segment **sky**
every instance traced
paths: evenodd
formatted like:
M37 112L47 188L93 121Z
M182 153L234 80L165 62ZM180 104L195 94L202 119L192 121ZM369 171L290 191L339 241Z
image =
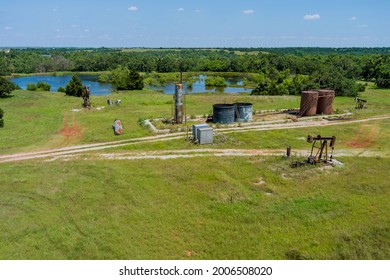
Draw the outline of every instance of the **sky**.
M0 47L160 47L205 47L361 47L390 47L390 0L236 0L82 0L78 1L68 0L1 0L0 11Z

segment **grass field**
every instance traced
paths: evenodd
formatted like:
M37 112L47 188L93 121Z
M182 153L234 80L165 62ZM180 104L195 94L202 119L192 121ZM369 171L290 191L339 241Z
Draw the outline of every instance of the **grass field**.
M376 155L371 157L336 157L345 164L341 167L310 166L294 169L289 168L289 161L281 157L197 157L189 159L87 160L75 157L65 161L30 160L13 163L0 163L0 259L390 259L390 188L388 171L390 167L390 120L381 120L337 126L228 133L225 140L207 148L283 149L290 144L295 149L311 149L305 140L306 134L337 135L335 154L340 150L373 151ZM0 99L0 107L4 109L5 127L0 129L0 154L47 149L73 145L134 138L153 135L138 124L139 118L166 117L171 115L172 97L144 90L140 92L116 93L108 97L92 97L93 107L106 106L106 98L123 100L120 106L88 111L70 111L80 108L82 100L53 93L17 91L12 98ZM290 108L299 107L299 97L257 97L245 95L222 95L200 94L187 97L187 114L201 115L210 113L212 103L231 102L253 102L255 110ZM390 106L390 91L375 89L371 87L361 96L368 100L368 108L354 115L355 119L388 114ZM179 139L165 142L137 144L108 150L112 152L190 149L200 148ZM336 98L335 109L355 112L352 98ZM118 137L113 136L111 125L115 118L121 118L125 127L125 134ZM62 133L69 127L72 134Z

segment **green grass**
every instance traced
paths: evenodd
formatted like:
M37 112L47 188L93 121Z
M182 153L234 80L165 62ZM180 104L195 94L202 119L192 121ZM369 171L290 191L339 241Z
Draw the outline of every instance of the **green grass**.
M207 148L283 149L290 145L294 149L311 149L305 138L309 134L337 137L335 153L347 149L377 152L374 157L336 157L346 165L342 167L328 168L313 166L291 169L288 161L280 157L198 157L187 159L154 160L148 159L129 161L73 158L68 161L43 162L39 160L0 164L0 259L390 259L390 188L388 183L390 163L390 119L345 125L265 131L233 132ZM135 138L153 135L138 124L139 118L170 117L173 97L146 90L143 91L114 93L106 97L92 97L93 107L106 106L106 99L121 99L123 104L99 110L74 112L70 110L81 108L81 99L54 93L16 91L12 98L0 99L0 107L4 109L5 128L0 128L0 154L51 148L79 144ZM256 110L291 108L299 106L299 97L195 94L186 97L188 115L203 115L211 112L213 103L252 102ZM387 114L390 105L389 90L380 90L370 87L361 97L368 99L368 108L355 114L354 119ZM197 149L201 147L179 139L172 141L131 145L106 151ZM82 129L81 136L67 139L60 134L66 114L71 125L74 120ZM335 109L354 111L352 98L335 98ZM116 117L124 122L125 135L114 137L111 125Z
M5 259L188 259L187 250L192 252L192 259L281 259L296 258L319 259L386 259L390 257L390 235L388 171L390 167L390 160L378 158L344 158L345 167L332 170L307 167L298 170L289 168L288 162L280 158L226 158L222 161L216 157L191 159L122 161L79 161L38 163L32 162L3 165L0 174L1 197L0 203L2 226L0 230L0 258Z

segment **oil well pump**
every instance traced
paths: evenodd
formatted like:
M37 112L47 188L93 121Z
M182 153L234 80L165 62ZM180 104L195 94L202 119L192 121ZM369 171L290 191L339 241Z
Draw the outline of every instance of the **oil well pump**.
M335 136L328 137L324 137L320 135L313 137L315 136L308 135L307 140L308 143L312 143L312 146L310 155L306 161L300 162L298 161L291 163L291 167L298 167L307 164L312 164L323 163L330 164L332 163L334 147L335 146L336 138Z
M366 108L366 106L367 100L366 100L359 98L356 97L354 100L355 100L355 108L360 110Z
M333 152L336 139L336 137L335 136L329 137L323 137L319 135L315 137L308 135L307 140L308 143L312 143L311 153L308 159L308 163L313 164L322 162L326 163L330 163L333 157ZM328 145L331 150L330 154L328 154Z

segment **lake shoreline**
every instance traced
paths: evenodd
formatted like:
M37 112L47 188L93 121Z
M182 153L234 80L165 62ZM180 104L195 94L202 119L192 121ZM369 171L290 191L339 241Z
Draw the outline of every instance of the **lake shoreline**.
M91 95L108 95L116 91L115 87L110 83L102 82L99 81L99 75L104 74L106 75L110 72L49 72L51 73L28 74L15 74L8 78L10 80L19 86L22 90L26 90L29 84L36 84L41 81L51 85L50 92L57 92L60 87L65 88L69 82L72 75L76 74L81 80L84 85L90 87L91 91ZM207 86L205 82L206 78L212 76L216 76L222 73L209 72L211 73L188 72L184 75L191 81L186 90L187 94L210 93L214 94L223 93L234 94L245 93L249 93L252 91L253 87L245 85L244 80L251 74L245 73L228 73L231 75L222 75L226 82L227 86L223 87L213 86ZM145 83L143 87L165 94L172 95L175 91L175 84L177 83L174 78L177 73L155 73L159 76L166 76L164 84L159 86L155 86Z

